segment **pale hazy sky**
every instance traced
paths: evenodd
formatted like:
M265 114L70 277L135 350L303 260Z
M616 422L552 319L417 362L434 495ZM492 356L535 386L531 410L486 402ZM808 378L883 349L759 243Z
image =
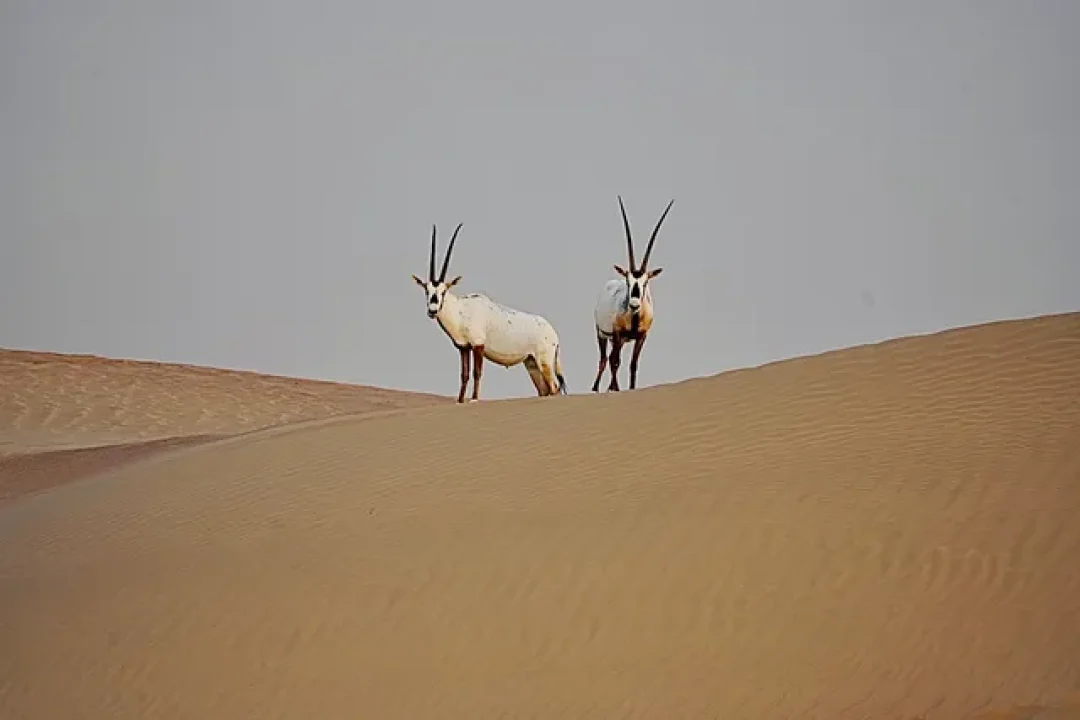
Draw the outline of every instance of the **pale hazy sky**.
M1080 3L1075 0L806 0L746 2L589 2L230 0L2 0L0 21L0 346L200 363L452 394L457 390L458 354L425 313L425 299L408 275L426 273L430 224L439 223L441 243L463 221L451 273L464 275L461 292L483 291L507 305L546 315L560 332L570 391L588 391L597 363L591 311L597 292L626 254L615 194L621 193L642 246L668 199L676 200L653 253L657 321L642 359L641 386L881 339L998 319L1080 309ZM527 373L488 366L483 387L487 398L534 394Z

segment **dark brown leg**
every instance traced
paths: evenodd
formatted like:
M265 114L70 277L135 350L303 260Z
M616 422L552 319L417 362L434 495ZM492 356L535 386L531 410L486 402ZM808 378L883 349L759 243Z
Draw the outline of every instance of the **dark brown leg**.
M602 377L607 365L607 339L602 336L598 335L599 361L598 371L592 389L593 392L598 392Z
M629 368L630 372L630 390L636 389L636 379L640 354L645 343L647 335L643 333L638 338L635 343Z
M620 390L618 383L618 373L621 362L620 356L623 343L622 339L617 333L612 339L612 347L609 360L610 366L611 380L607 390L617 392Z
M460 384L459 395L457 401L459 403L464 403L466 390L469 377L469 348L459 348L461 364L460 375Z
M473 390L472 399L475 401L479 399L479 389L481 381L483 361L484 345L473 347Z

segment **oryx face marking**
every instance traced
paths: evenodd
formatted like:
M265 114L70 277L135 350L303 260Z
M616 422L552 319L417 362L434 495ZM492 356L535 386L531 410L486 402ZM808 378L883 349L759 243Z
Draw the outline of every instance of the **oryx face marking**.
M442 308L446 293L449 289L448 284L443 282L433 283L431 281L422 283L427 300L427 316L433 320Z
M620 274L624 277L627 287L627 307L632 314L637 314L640 312L647 290L650 279L661 272L662 268L650 272L632 272L623 270ZM618 266L616 269L621 270Z

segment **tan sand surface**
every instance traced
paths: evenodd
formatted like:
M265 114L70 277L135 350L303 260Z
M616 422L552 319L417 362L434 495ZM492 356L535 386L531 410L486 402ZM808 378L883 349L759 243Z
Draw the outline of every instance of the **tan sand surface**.
M186 365L0 349L0 504L26 493L61 484L161 451L269 427L348 414L372 413L451 402L450 397Z
M0 718L746 718L1080 718L1080 417L1080 317L1079 313L988 325L863 347L636 392L435 406L279 428L155 456L0 505ZM25 393L23 417L40 417L34 394ZM150 407L146 417L166 427L173 419Z
M133 461L164 451L208 442L223 437L210 435L189 435L141 442L16 454L0 455L0 505L26 495L110 470Z
M117 444L181 436L234 434L275 425L340 415L413 407L450 402L450 398L435 395L188 365L0 349L0 455L37 450Z

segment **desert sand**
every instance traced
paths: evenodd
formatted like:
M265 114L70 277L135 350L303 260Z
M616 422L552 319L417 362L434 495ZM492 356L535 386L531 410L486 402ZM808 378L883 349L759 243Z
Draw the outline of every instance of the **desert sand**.
M966 328L807 357L675 384L616 394L523 399L458 406L444 398L190 368L10 352L0 358L0 439L6 452L0 480L0 717L14 719L99 718L747 718L1077 718L1080 710L1080 312Z
M267 428L348 414L355 415L451 402L442 396L186 365L0 349L0 483L0 505L14 497L85 476L164 449L201 443Z

